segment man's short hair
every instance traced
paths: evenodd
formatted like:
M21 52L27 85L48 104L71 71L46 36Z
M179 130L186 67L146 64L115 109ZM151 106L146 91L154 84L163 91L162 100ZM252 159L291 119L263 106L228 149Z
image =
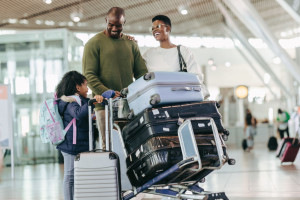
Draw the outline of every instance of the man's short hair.
M107 16L110 14L112 14L118 17L124 16L125 18L125 12L123 8L117 7L113 7L107 12Z
M165 24L171 27L171 22L170 18L164 15L158 15L152 18L152 23L157 20L163 21Z

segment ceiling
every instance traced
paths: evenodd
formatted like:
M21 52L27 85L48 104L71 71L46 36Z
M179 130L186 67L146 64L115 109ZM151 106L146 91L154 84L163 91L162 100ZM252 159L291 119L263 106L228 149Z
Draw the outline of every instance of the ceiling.
M158 14L164 14L170 17L172 21L172 35L179 35L204 36L224 36L224 32L222 28L224 24L224 18L213 0L117 0L52 0L52 4L46 4L44 0L1 0L0 25L0 29L42 29L65 28L76 31L83 32L97 32L105 28L105 16L107 12L111 7L118 6L124 8L127 20L124 32L137 34L138 33L144 34L149 32L152 17ZM273 33L279 38L282 31L286 31L299 26L282 7L278 4L276 0L252 0L250 1ZM242 31L248 37L253 37L246 27L231 13L230 9L227 8ZM81 13L82 17L79 22L72 22L70 15L75 12ZM184 15L180 14L179 9L180 6L187 6L188 14Z

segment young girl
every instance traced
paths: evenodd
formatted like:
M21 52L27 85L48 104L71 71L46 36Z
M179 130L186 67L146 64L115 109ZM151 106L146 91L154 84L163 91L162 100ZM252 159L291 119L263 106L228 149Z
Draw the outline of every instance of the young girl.
M82 152L89 151L89 138L88 115L88 104L89 98L87 98L87 94L88 90L86 78L81 74L76 71L70 71L65 74L59 84L57 85L56 92L58 100L57 99L59 113L62 115L64 127L65 127L76 117L76 125L77 129L76 144L73 144L73 124L69 129L66 134L65 139L62 143L57 146L57 149L61 151L64 158L64 180L63 184L64 188L64 200L73 200L74 188L74 159L77 154ZM67 97L72 95L78 95L81 101L81 106L77 103L76 99L72 97ZM103 97L101 95L97 95L93 98L95 98L99 104L103 101Z

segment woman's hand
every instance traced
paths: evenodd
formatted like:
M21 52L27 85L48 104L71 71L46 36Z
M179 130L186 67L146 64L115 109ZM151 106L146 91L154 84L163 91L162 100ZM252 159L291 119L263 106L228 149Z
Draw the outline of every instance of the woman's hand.
M99 95L94 96L94 99L96 99L97 103L102 103L103 99L104 99L103 96Z
M127 35L127 39L133 41L137 43L137 39L136 41L135 38L133 36Z

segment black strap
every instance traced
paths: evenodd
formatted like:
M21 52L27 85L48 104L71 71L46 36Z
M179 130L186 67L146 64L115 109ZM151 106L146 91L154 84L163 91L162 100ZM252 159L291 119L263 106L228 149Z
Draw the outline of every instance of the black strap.
M177 47L179 59L180 68L180 72L187 72L187 67L185 62L180 51L180 46L182 45L178 45ZM183 64L183 68L182 66Z

